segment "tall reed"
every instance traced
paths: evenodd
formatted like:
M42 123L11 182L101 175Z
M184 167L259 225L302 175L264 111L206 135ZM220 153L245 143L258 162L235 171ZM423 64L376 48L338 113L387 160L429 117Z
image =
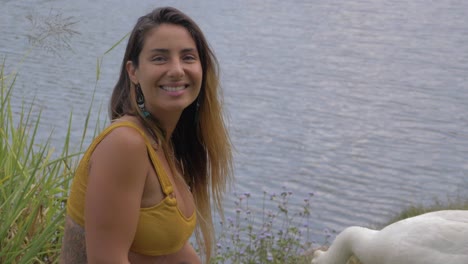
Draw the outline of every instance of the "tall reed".
M41 144L36 143L36 138L41 117L40 110L32 106L26 107L23 103L20 114L12 114L11 96L16 78L15 74L5 75L5 60L0 69L0 164L0 263L53 263L56 259L61 245L60 240L62 235L66 200L69 182L76 164L76 158L80 153L70 153L69 149L72 115L70 114L68 125L68 131L63 149L59 155L53 155L53 149L50 145L50 138Z

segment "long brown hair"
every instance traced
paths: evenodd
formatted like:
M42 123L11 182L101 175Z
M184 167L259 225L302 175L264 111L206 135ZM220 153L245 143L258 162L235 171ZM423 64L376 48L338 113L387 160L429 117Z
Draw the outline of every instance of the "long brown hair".
M206 256L206 261L209 262L214 238L214 230L211 211L211 205L212 201L222 215L222 201L227 185L232 179L232 148L225 124L222 108L222 93L219 82L219 65L202 32L195 22L189 17L177 9L170 7L163 7L154 10L148 14L139 18L133 30L130 35L123 60L119 79L113 90L109 109L111 121L125 115L135 115L148 127L153 130L166 152L169 145L173 146L175 156L181 166L184 179L191 188L197 208L198 224L196 235L199 247ZM165 131L154 118L146 118L137 106L135 89L126 70L126 62L131 61L136 68L139 64L139 55L143 48L145 38L148 31L164 23L183 26L190 34L196 44L202 68L202 81L200 93L196 100L184 110L169 142L165 141Z

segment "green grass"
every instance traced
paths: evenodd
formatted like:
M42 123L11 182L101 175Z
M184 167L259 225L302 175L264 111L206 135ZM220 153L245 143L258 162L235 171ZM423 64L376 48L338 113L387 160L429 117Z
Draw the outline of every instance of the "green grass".
M72 28L76 23L73 17L63 17L61 13L53 12L44 17L38 16L31 16L27 17L31 24L32 28L29 40L31 45L10 73L5 73L5 58L0 66L0 201L0 263L57 263L60 250L65 216L65 207L69 189L69 184L79 160L84 140L88 132L88 127L94 100L93 94L83 128L82 136L77 151L70 149L71 124L73 115L70 111L66 136L61 150L57 151L50 145L51 133L48 140L38 144L36 137L41 119L41 113L40 108L35 107L33 102L29 108L23 104L19 113L13 114L11 102L12 95L17 75L17 71L31 53L38 47L59 56L59 51L66 49L71 49L70 42L73 35L80 34ZM108 53L124 39L124 37L97 59L95 90L100 76L100 68L104 55ZM94 135L98 132L103 122L97 118Z
M4 75L4 62L0 70L0 98L1 102L0 127L0 248L0 263L50 263L55 260L60 248L60 239L62 235L65 208L64 204L68 190L68 183L74 169L73 159L78 154L70 154L68 147L70 131L68 133L65 144L58 158L52 158L53 150L50 146L48 141L41 145L36 144L35 140L40 120L40 113L33 118L32 113L38 109L23 107L19 116L13 116L11 105L11 95L15 81L16 75Z
M406 208L387 222L382 226L386 226L398 221L408 218L420 215L426 213L434 211L445 210L468 210L468 199L463 197L456 197L458 198L448 200L444 202L437 200L432 204L428 205L413 205Z

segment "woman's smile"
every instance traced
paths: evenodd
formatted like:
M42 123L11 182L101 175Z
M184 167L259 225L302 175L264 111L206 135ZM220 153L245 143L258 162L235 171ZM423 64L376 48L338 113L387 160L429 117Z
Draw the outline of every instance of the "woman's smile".
M166 91L171 92L175 92L180 91L188 87L189 86L184 85L180 85L182 86L160 86L160 88Z

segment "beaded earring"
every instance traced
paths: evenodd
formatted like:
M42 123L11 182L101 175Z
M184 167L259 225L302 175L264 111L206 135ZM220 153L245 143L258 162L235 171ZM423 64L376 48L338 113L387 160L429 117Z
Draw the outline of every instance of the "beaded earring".
M140 84L136 84L135 88L136 90L136 98L137 104L139 108L143 114L146 119L150 114L145 108L144 101L144 96L142 92Z

